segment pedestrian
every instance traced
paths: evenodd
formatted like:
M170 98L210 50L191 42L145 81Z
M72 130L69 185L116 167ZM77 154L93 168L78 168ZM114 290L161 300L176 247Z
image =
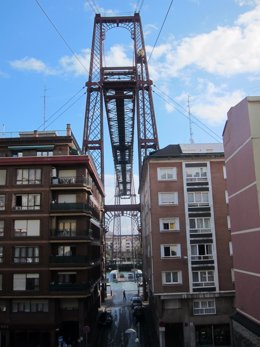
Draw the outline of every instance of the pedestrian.
M124 289L123 292L123 299L126 300L126 294Z

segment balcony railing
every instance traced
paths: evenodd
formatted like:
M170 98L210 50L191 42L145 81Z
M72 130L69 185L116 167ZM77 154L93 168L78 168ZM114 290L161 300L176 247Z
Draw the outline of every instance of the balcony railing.
M74 230L51 230L51 238L54 239L69 239L71 238L76 239L93 240L93 234L91 230L78 231Z
M67 264L82 264L89 265L90 263L89 257L76 255L72 256L65 256L53 255L55 256L50 256L50 263L57 263L62 264L60 263Z
M201 261L206 260L204 261L211 260L213 259L213 255L192 255L191 258L192 261Z
M190 227L190 234L200 233L204 234L205 233L211 233L211 229L209 228L203 228L191 229Z
M62 203L52 202L50 206L50 210L53 211L75 211L79 212L90 213L99 218L99 213L98 209L95 208L86 203L74 203L64 202Z
M65 292L82 291L89 291L91 287L91 284L81 283L51 283L49 286L50 291L60 291Z
M213 287L215 286L215 282L213 281L209 282L193 282L193 288L200 288L209 287Z
M52 177L52 184L55 185L65 185L78 184L90 186L92 185L91 179L90 179L86 177L76 177L70 176L72 177Z

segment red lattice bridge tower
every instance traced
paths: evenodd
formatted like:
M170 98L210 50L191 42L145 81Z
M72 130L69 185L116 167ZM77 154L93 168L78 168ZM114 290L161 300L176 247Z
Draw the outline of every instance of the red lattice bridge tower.
M92 156L102 181L104 182L104 112L106 114L112 149L116 180L116 196L120 199L130 198L133 194L133 169L135 128L137 132L138 164L140 174L143 158L159 148L151 88L152 82L149 77L148 66L140 15L136 12L133 16L103 17L99 13L95 16L90 60L89 77L87 84L87 92L86 109L83 140L83 151ZM103 66L104 60L103 48L107 30L122 28L128 30L133 43L133 66L123 66L107 67ZM123 205L119 207L117 202L115 208L107 205L107 212L127 212L131 213L135 210L139 211L139 207Z

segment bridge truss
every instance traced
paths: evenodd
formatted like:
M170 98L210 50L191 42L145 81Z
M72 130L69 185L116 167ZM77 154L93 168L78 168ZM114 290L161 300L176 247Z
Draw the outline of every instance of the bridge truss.
M83 138L83 151L92 156L102 181L104 182L104 112L106 114L112 149L116 180L116 187L115 191L117 195L115 205L105 207L107 225L111 215L126 214L135 219L139 218L139 207L132 205L132 207L121 205L121 199L131 199L133 195L133 169L135 128L137 131L138 168L140 174L143 160L150 152L159 149L157 132L152 95L152 82L149 77L148 66L140 15L136 12L133 16L103 17L99 14L95 15L92 42L89 73L87 85L86 111ZM123 28L128 31L133 42L133 65L108 67L104 66L104 57L103 48L107 30Z

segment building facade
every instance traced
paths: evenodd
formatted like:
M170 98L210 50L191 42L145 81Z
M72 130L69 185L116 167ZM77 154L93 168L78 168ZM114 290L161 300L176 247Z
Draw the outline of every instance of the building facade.
M147 286L145 290L153 307L155 325L158 331L160 346L192 347L205 346L231 346L230 316L233 312L234 288L232 277L232 250L230 245L229 214L226 187L224 154L222 145L214 144L191 144L189 145L170 145L149 155L145 159L141 177L140 192L142 225L143 271L144 281Z
M259 193L260 189L260 97L247 97L234 107L232 107L228 113L228 119L223 134L227 176L228 190L230 209L231 231L233 248L234 266L234 272L236 292L236 313L232 318L234 341L234 346L238 347L243 346L253 347L254 346L260 346L260 254L259 250L260 240L260 197Z
M1 281L0 294L0 346L5 347L29 347L42 346L56 347L62 339L69 344L76 343L83 346L100 306L100 288L103 270L103 237L102 224L104 191L94 166L89 157L81 152L68 124L66 131L61 135L53 131L33 132L22 132L16 136L0 138L0 232L1 244L0 277Z

